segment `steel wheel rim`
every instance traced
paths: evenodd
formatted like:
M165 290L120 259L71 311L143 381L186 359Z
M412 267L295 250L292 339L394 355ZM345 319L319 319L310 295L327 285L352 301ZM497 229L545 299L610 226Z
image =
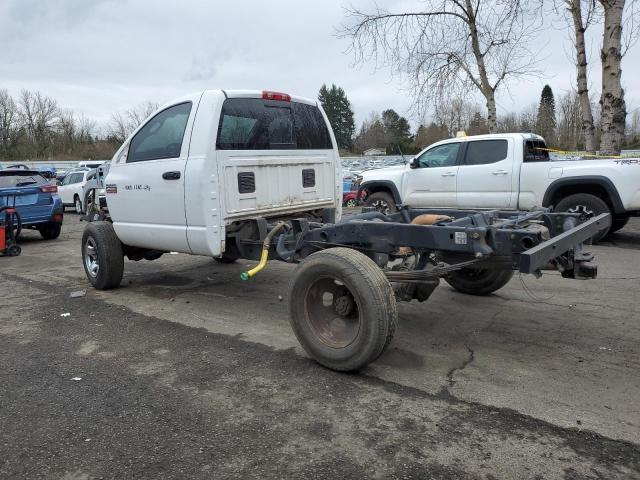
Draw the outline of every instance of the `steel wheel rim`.
M317 279L310 285L305 294L304 305L305 319L314 335L324 344L328 347L338 349L347 347L353 343L359 335L361 323L361 313L356 300L344 284L335 278L326 276Z
M98 275L99 267L97 248L95 241L92 237L88 237L85 243L84 261L87 272L93 279Z
M577 205L573 207L568 209L569 214L570 213L577 213L583 215L587 217L592 217L594 216L594 212L585 205Z

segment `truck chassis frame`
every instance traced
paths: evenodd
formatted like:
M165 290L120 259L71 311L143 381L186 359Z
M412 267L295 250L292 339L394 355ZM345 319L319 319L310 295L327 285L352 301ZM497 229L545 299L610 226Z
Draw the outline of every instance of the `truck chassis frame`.
M334 222L332 210L324 211L320 222L317 217L259 218L228 230L225 253L219 260L225 263L241 258L261 261L257 266L240 276L246 281L267 265L267 258L298 264L291 278L288 297L290 322L296 336L307 353L320 364L338 371L361 370L381 355L392 339L397 327L397 301L426 301L442 279L463 293L486 295L504 286L516 271L540 276L543 270L559 270L565 278L587 279L596 277L597 271L593 255L585 250L584 243L611 223L610 214L604 214L589 219L573 213L555 213L546 208L532 211L414 209L401 205L398 212L388 215L363 209L363 213ZM95 209L84 217L89 223L83 235L83 261L88 279L97 289L117 287L122 279L125 255L132 260L155 259L165 253L122 244L116 235L105 207L95 202Z

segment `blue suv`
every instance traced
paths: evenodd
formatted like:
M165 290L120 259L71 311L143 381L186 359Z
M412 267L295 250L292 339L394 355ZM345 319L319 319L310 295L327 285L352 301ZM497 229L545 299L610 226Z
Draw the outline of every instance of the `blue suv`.
M57 186L52 184L37 171L20 169L6 169L0 171L0 206L15 206L21 220L21 228L30 228L38 230L44 239L55 239L60 235L63 218L63 205L57 194Z

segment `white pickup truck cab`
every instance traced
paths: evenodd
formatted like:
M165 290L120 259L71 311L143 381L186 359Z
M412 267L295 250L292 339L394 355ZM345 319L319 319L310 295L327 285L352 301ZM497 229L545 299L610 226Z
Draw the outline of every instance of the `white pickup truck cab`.
M605 213L612 213L611 233L625 226L629 217L640 214L640 159L606 159L551 162L542 137L532 134L512 133L460 137L444 140L431 145L419 153L406 165L366 171L358 179L361 189L368 193L364 204L383 211L395 211L396 205L403 204L413 207L474 208L528 210L543 206L553 206L556 211L582 212L590 216ZM595 239L603 238L608 232L603 231Z
M326 116L316 101L275 92L234 90L208 90L177 99L163 106L153 114L124 142L109 164L103 186L109 215L114 230L130 258L152 255L156 252L173 251L210 256L229 261L239 256L237 239L254 236L254 225L246 222L258 218L274 219L300 215L320 221L335 221L341 212L341 189L339 157L333 133Z

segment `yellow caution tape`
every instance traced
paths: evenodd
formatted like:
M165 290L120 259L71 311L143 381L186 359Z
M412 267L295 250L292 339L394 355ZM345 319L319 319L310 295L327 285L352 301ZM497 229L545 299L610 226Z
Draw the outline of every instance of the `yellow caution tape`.
M590 158L618 159L633 158L637 158L639 155L608 155L594 154L583 151L566 151L557 149L549 148L535 147L534 150L546 151L552 153L564 155L578 156Z

